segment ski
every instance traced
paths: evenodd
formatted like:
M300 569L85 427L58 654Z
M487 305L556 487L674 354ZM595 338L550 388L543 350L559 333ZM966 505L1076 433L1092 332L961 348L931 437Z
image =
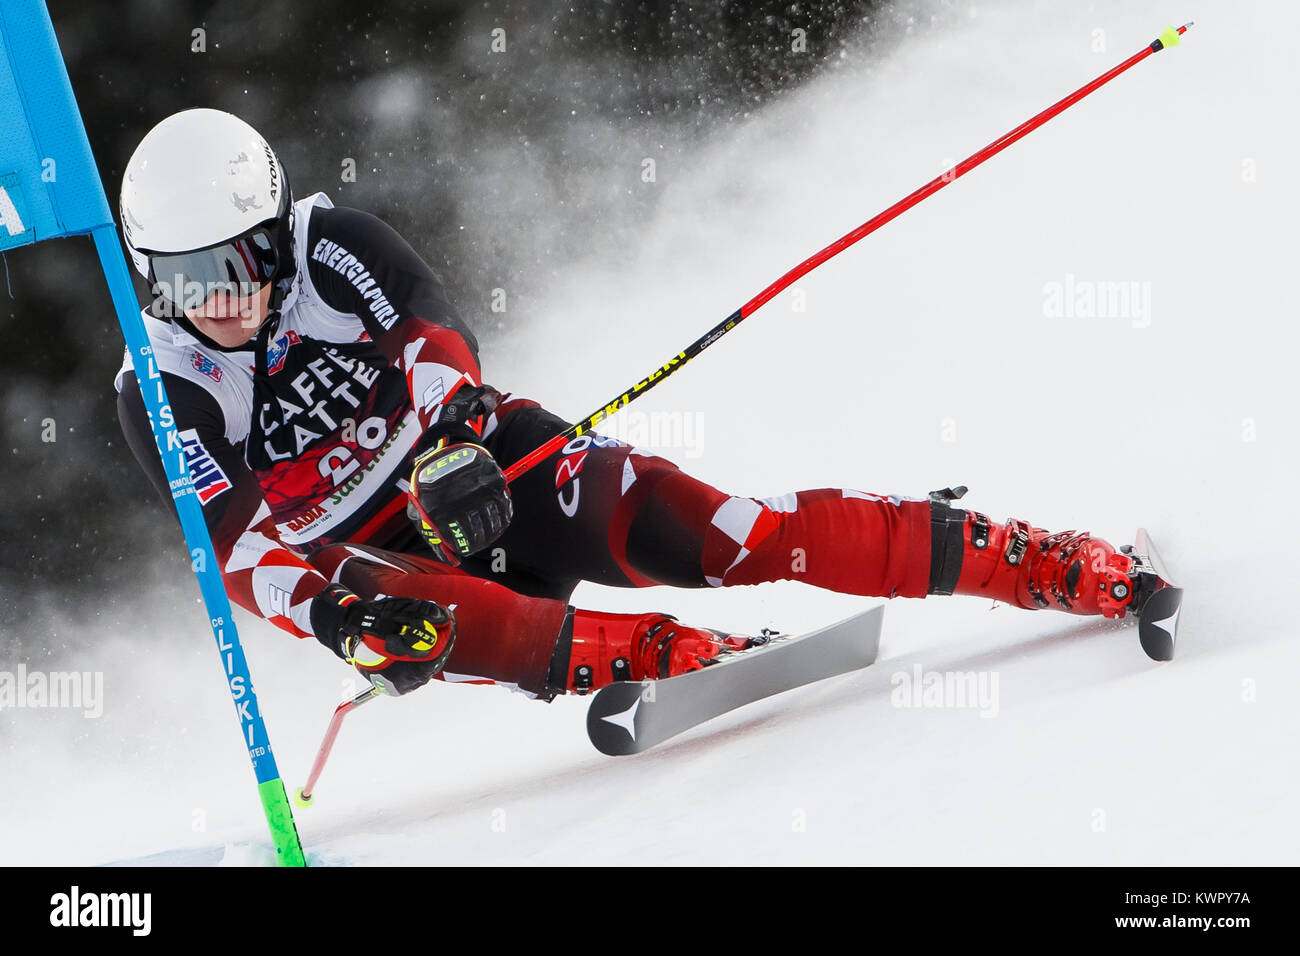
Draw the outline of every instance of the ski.
M604 686L595 695L587 712L588 737L600 752L613 756L640 753L706 721L745 705L788 690L869 666L876 660L884 609L882 605L821 629L801 635L777 635L745 650L728 653L709 666L670 678L637 682L623 681Z
M1138 529L1134 545L1122 549L1136 560L1133 576L1139 603L1138 620L1140 646L1154 661L1168 661L1174 657L1178 620L1183 598L1183 588L1174 585L1167 568L1156 549L1147 529Z

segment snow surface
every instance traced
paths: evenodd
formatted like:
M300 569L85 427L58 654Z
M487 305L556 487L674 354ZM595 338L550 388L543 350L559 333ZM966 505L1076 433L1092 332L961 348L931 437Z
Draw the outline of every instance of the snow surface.
M463 863L1296 864L1300 845L1295 809L1300 712L1292 696L1300 655L1288 609L1295 531L1287 479L1296 472L1294 276L1298 200L1293 59L1258 49L1271 36L1295 35L1300 8L1290 3L1103 2L1067 5L1021 1L972 8L940 30L889 39L659 171L660 204L634 246L561 268L548 301L531 303L532 327L486 357L488 379L575 416L671 354L791 265L1150 40L1165 24L1199 19L1181 48L1154 57L800 283L807 311L785 293L636 410L701 416L700 446L666 450L697 476L735 493L763 496L823 485L914 495L965 482L971 507L1053 528L1082 526L1120 543L1146 524L1188 589L1177 660L1156 665L1139 650L1134 629L963 598L891 602L877 666L753 705L636 758L603 758L585 740L583 699L541 704L499 689L441 685L365 708L348 719L312 810L297 815L311 861L335 864ZM0 802L0 863L170 862L257 865L270 861L259 804L193 587L171 607L142 607L140 633L107 636L91 666L105 671L105 714L95 721L62 711L25 711L8 740ZM241 615L241 629L282 773L292 787L304 779L332 707L353 688L332 657ZM621 610L660 608L701 624L802 629L833 621L873 602L785 584L707 592L580 590L578 603ZM1044 285L1067 278L1150 283L1150 317L1048 318ZM892 677L915 667L997 677L997 710L894 707ZM575 347L564 334L604 327L608 333Z

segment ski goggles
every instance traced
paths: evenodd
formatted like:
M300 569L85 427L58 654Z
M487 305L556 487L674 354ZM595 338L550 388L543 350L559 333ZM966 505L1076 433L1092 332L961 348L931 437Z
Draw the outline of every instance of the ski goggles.
M279 265L279 253L272 223L257 227L244 235L212 246L184 253L149 253L150 280L159 296L181 309L199 309L215 294L247 299L256 294L276 276Z

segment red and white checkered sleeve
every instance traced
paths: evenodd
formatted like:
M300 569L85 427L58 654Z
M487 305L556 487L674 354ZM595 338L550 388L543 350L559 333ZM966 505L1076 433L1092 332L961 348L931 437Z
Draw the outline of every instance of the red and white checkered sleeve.
M289 550L280 542L268 507L263 503L245 529L227 549L216 543L224 580L230 598L241 606L298 637L311 637L310 603L330 582L297 554Z
M405 376L408 389L423 432L439 423L443 407L463 387L475 388L481 384L481 374L478 362L463 337L457 332L418 318L406 318L385 334L378 344Z

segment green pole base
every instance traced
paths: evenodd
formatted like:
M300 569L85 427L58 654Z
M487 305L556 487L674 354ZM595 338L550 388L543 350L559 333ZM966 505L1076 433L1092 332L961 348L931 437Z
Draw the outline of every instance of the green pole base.
M278 777L259 784L258 789L272 838L278 864L284 866L305 867L307 863L293 817L283 780Z

